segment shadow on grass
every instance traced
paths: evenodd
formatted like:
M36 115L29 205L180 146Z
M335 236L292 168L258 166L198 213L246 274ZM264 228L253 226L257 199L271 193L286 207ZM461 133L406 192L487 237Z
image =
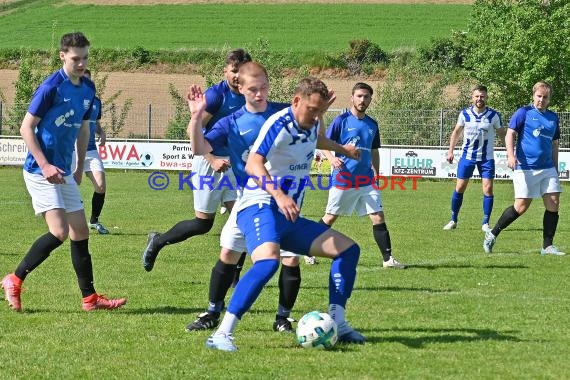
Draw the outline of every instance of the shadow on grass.
M399 335L371 337L367 337L367 342L373 343L390 342L400 343L411 348L423 348L429 344L449 344L459 342L474 342L495 341L522 342L522 340L515 335L516 331L506 331L502 332L494 330L488 329L452 328L416 328L404 329L396 328L394 329L379 330L394 333L394 332L411 333L415 335L426 335L424 336L412 336L414 337Z
M170 315L175 314L189 314L194 315L194 314L203 312L204 308L175 307L175 306L158 306L160 307L139 308L135 308L131 309L127 307L121 310L122 313L129 314L141 315L152 314L166 314Z
M419 264L415 265L413 264L409 264L407 270L420 269L432 270L441 269L457 269L476 268L499 269L529 269L529 266L517 264L510 265L506 264L505 265L501 264L476 265L468 264Z

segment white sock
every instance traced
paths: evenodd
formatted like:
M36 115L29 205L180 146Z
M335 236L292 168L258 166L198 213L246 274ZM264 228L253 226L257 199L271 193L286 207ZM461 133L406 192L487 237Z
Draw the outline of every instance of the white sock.
M215 334L232 334L236 327L239 321L239 318L235 315L231 313L227 312L226 312Z
M337 304L330 304L329 307L329 314L333 319L336 323L338 325L340 325L345 322L345 308Z

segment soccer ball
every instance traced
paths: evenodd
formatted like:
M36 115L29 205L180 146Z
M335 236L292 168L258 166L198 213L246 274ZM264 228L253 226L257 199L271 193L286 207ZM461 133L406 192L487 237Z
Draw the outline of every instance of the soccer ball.
M152 165L153 161L153 155L150 153L149 152L141 154L140 161L142 165L143 166L148 167Z
M337 330L337 325L328 313L322 313L318 311L313 311L306 314L299 320L296 331L297 342L304 348L328 349L333 347L337 341L338 337Z

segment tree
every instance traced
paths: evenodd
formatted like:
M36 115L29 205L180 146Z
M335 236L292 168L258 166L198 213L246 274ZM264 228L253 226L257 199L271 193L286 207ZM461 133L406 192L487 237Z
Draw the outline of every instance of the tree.
M477 79L488 86L493 94L493 107L506 111L512 110L531 101L531 87L539 80L547 80L553 87L553 97L550 105L559 110L570 110L570 16L570 2L566 0L476 0L473 7L473 15L469 30L470 48L466 54L467 66L472 68Z

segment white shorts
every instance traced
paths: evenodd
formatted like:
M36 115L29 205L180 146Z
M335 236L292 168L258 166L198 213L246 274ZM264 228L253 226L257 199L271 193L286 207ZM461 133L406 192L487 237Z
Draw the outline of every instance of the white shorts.
M104 172L104 168L103 163L101 159L97 150L91 150L86 152L86 155L84 163L84 172ZM74 170L76 167L76 160L77 158L75 152L72 156L72 164L71 166Z
M351 215L356 211L360 217L361 216L383 211L381 192L370 185L358 188L340 189L333 187L329 190L328 201L326 208L326 213L333 215Z
M223 173L216 173L206 159L202 156L194 156L192 164L192 172L194 173L191 178L191 182L194 188L193 192L194 206L195 211L211 214L216 213L218 206L222 203L234 201L237 199L237 184L235 176L231 169Z
M36 215L39 215L47 211L55 209L65 209L67 213L78 211L84 209L79 189L72 175L64 177L65 184L51 184L40 174L33 174L23 170L24 179L27 189L32 199L32 204Z
M237 224L237 207L234 207L231 212L228 219L225 224L222 230L220 238L220 246L227 249L238 252L247 252L245 237L242 233ZM280 255L282 257L289 257L302 256L285 250L281 250Z
M558 174L555 168L548 168L550 169L532 170L522 170L518 169L514 171L513 180L515 198L542 198L543 194L557 193L561 193L562 189L558 175Z

